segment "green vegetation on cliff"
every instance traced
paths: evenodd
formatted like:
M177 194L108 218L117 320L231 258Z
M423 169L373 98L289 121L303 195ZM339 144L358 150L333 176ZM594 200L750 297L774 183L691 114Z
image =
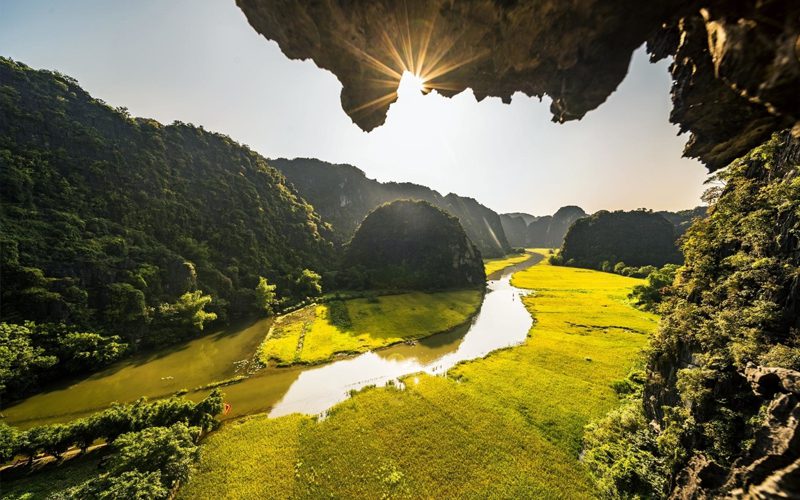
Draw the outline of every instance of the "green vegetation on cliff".
M345 266L347 275L339 280L356 288L425 290L484 286L485 274L480 253L470 241L456 218L426 202L420 201L400 200L378 207L365 218L345 251Z
M587 457L597 479L609 495L666 496L675 485L687 487L681 495L714 496L729 494L732 488L756 486L777 468L787 466L796 456L788 443L762 441L768 436L792 435L785 431L759 427L763 424L779 427L786 417L797 412L796 398L781 393L777 376L772 382L774 386L755 393L745 375L749 364L800 370L800 339L798 335L800 311L800 252L800 141L782 132L717 174L725 186L711 189L706 195L710 202L708 217L694 223L683 238L683 250L686 260L660 310L664 315L649 352L647 380L642 393L624 413L613 413L593 427ZM737 477L727 476L732 466L742 467ZM748 470L754 459L762 463L758 471ZM701 485L690 478L707 477ZM686 466L694 467L690 472L679 472ZM767 488L782 488L776 482Z
M305 268L323 270L331 246L318 216L258 154L222 135L181 123L165 126L153 120L130 117L125 109L113 109L84 92L73 79L53 72L35 70L0 57L0 226L2 301L1 321L17 325L27 320L44 323L43 330L102 335L99 344L117 341L110 335L118 335L132 348L163 344L197 334L210 321L264 313L263 294L257 291L261 277L266 277L283 300L300 300L308 289L302 275ZM34 372L50 362L40 360L30 367ZM35 338L31 342L33 351L41 347ZM43 356L56 354L45 349Z

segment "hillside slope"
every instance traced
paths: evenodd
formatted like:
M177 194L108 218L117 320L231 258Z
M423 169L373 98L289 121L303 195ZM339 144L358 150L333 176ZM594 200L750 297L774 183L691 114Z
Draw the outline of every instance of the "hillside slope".
M27 320L60 322L121 334L130 342L162 343L169 328L157 328L153 320L188 291L200 290L211 297L206 309L224 320L258 311L255 292L260 276L267 277L284 297L292 294L296 276L304 268L321 269L332 246L318 215L286 183L282 175L268 165L263 157L225 136L182 123L165 126L153 120L130 117L124 108L113 109L81 89L75 80L53 72L36 70L0 57L0 202L0 241L2 245L2 320L12 322Z
M363 270L364 287L382 289L434 289L484 286L485 274L480 253L470 241L456 218L424 201L399 200L379 207L366 217L346 249L345 258L346 268L351 271Z
M561 252L561 256L567 265L597 268L605 261L613 265L619 262L634 266L653 265L659 267L669 263L681 263L683 259L676 244L676 228L660 214L639 210L630 212L618 211L612 212L600 211L587 218L576 221L570 228L565 237Z
M381 182L367 178L363 171L351 165L335 165L320 160L299 158L294 160L280 159L270 160L270 164L282 172L304 198L312 204L326 222L330 222L340 243L345 243L350 239L358 226L367 214L381 204L401 199L410 199L426 201L457 217L470 239L486 258L505 255L511 250L498 214L473 199L452 194L445 196L427 187L411 183Z

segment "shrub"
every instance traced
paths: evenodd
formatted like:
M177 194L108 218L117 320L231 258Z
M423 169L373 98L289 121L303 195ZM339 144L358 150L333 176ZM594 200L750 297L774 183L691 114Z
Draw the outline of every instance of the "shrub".
M587 425L584 437L584 451L583 460L603 495L612 498L658 498L663 496L667 487L667 470L664 460L659 457L655 433L648 425L641 408L641 401L634 401L612 411L602 419Z

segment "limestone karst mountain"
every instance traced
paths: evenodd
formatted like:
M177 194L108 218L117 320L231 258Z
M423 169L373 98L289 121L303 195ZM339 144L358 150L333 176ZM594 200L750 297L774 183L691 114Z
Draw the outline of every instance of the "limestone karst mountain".
M480 252L470 241L456 218L425 201L398 200L380 206L370 213L360 225L345 252L345 262L348 270L363 273L363 287L375 289L434 289L484 286L485 274Z
M366 177L363 171L351 165L337 165L314 159L301 158L292 160L282 159L270 160L270 164L282 172L303 197L310 202L326 221L331 223L340 242L344 243L352 237L357 227L368 213L381 204L400 199L424 200L444 210L458 218L466 233L484 257L498 257L506 254L511 250L498 214L473 199L451 193L445 196L427 187L412 183L380 182Z

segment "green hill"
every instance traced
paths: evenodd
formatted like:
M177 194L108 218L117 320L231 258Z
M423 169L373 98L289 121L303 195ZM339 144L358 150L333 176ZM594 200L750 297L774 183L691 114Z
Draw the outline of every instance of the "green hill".
M34 70L20 63L0 57L0 240L2 244L2 321L17 323L27 320L55 322L123 336L131 345L163 343L197 330L196 325L184 325L167 319L173 313L207 311L222 321L259 311L255 289L261 276L278 285L278 294L289 299L295 294L297 278L305 267L321 271L333 246L328 240L330 232L313 210L260 155L226 137L189 124L163 125L153 120L131 117L124 108L113 109L81 89L75 80L54 72Z
M565 264L586 267L599 268L603 262L609 262L611 266L621 261L630 266L640 266L651 265L659 267L669 263L681 263L683 259L676 245L676 227L661 215L641 210L628 212L620 211L612 212L600 211L587 218L580 219L571 226L564 239L561 255Z
M363 285L368 288L383 289L434 289L482 286L486 280L481 254L470 241L456 218L426 202L420 201L399 200L378 207L365 218L350 243L345 254L345 263L349 271L363 276Z

